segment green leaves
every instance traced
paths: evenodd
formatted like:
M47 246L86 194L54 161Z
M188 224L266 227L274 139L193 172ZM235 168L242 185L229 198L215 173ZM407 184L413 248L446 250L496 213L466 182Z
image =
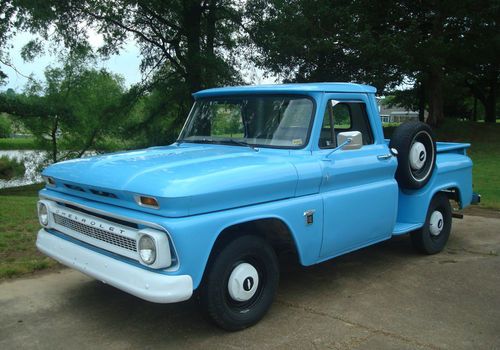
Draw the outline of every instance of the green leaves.
M44 49L43 44L39 39L35 39L31 40L26 44L24 46L21 50L21 56L25 62L34 60L36 56L42 55L44 53Z

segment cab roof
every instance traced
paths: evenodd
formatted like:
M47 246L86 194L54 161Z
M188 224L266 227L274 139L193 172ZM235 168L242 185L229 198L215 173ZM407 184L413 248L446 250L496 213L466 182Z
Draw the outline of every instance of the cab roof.
M272 93L284 94L287 93L291 93L326 92L355 93L374 93L377 91L375 87L367 85L351 83L325 82L323 83L308 83L286 84L251 85L247 86L224 87L220 88L213 88L199 91L193 94L195 99L212 96L227 95L263 94Z

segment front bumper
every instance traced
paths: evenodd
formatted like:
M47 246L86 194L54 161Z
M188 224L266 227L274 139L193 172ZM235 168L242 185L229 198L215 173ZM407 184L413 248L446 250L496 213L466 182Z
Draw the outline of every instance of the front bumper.
M40 251L65 265L135 296L148 301L160 303L170 303L184 301L191 297L193 290L192 278L188 275L175 276L158 273L138 267L75 244L48 232L44 229L39 229L36 245Z

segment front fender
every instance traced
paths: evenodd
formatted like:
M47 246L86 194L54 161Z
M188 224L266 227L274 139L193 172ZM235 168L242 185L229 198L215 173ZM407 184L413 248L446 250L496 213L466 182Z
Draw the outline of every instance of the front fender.
M179 268L175 273L180 275L187 274L193 278L193 287L197 288L200 283L213 247L219 236L226 228L243 223L263 219L277 219L283 222L289 229L296 247L301 264L310 265L316 262L318 258L322 239L323 205L319 195L313 195L273 202L252 206L176 219L169 219L164 222L165 228L171 233L179 258L180 263ZM307 226L304 215L304 211L315 210L313 224Z

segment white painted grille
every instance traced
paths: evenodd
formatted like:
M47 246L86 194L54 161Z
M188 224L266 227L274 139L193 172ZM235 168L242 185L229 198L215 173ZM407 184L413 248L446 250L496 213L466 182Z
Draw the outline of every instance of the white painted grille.
M137 252L136 244L136 240L126 237L94 227L89 226L54 213L53 215L55 223L62 226L86 236L126 249L130 251Z

